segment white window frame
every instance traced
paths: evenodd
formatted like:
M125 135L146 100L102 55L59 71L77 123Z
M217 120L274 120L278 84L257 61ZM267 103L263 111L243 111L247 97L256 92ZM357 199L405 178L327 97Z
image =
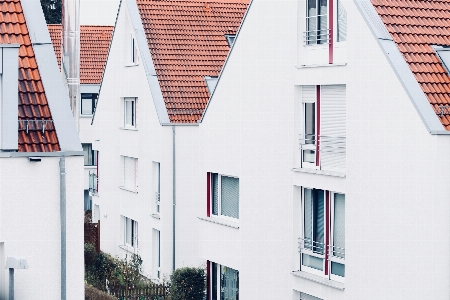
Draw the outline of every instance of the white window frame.
M138 158L126 156L122 156L123 174L123 183L122 187L127 190L132 191L137 193L138 191ZM133 159L134 167L134 186L132 187L126 186L126 158L130 158Z
M137 49L136 40L133 35L133 33L130 33L130 53L129 60L132 65L138 65L138 53Z
M328 217L330 222L329 239L330 245L334 245L334 210L335 194L346 194L342 193L337 193L329 191L330 207L330 216L326 216L326 190L320 190L323 192L324 210L323 226L324 230L324 253L322 254L313 252L312 250L301 247L300 252L300 270L331 280L344 283L346 278L331 273L331 261L345 265L345 259L339 257L333 256L333 250L329 251L328 257L326 257L325 252L332 248L328 245L326 245L326 233L327 235L326 223ZM314 269L303 264L303 254L322 259L322 270ZM302 188L301 221L301 238L304 244L305 234L305 189L315 190L312 188L304 187ZM325 274L325 264L328 264L328 274Z
M317 132L320 125L318 121L317 98L317 91L315 91L314 100L306 100L302 99L302 118L303 142L301 154L301 167L304 168L316 169L320 169L320 164L318 167L316 162L317 156ZM315 127L314 134L313 138L315 143L310 144L306 144L306 104L310 104L314 104L314 129ZM309 151L314 151L314 162L309 162L305 161L304 155L304 151ZM318 86L314 86L316 90Z
M153 258L152 256L154 274L151 276L155 276L155 278L160 279L161 277L161 234L160 230L153 228Z
M212 173L210 174L211 178L211 186L210 191L211 195L210 197L211 201L210 206L210 216L227 220L234 221L239 220L239 218L236 218L224 215L221 214L222 203L221 199L222 183L222 176L227 177L234 178L239 180L239 177L235 176L225 175L218 173ZM213 177L212 179L213 174L217 174L218 176L218 191L219 189L218 196L218 210L217 214L213 214L214 199L213 186ZM238 215L240 211L239 207L240 203L240 198L239 196L238 211Z
M306 0L306 11L305 20L306 22L305 27L304 46L310 47L313 46L318 46L322 47L327 46L328 48L329 40L329 32L330 28L329 19L330 1L335 1L333 0L326 0L327 2L327 9L326 14L322 15L318 15L317 11L315 16L309 16L309 8L308 4L309 0ZM308 19L311 18L316 18L316 26L319 24L319 17L323 17L325 16L327 21L326 24L326 28L324 29L320 29L320 31L325 30L328 37L324 42L320 43L316 42L318 41L317 39L318 35L316 33L315 37L315 41L314 43L310 42L308 44L308 30L309 32L308 23ZM316 10L318 9L320 0L315 0L316 4ZM316 32L317 30L318 32L317 27L316 27ZM334 10L333 13L335 14Z
M124 120L123 124L124 128L137 128L136 121L136 110L137 98L133 97L128 97L124 98ZM128 111L127 106L128 103L131 103L132 107L131 110L132 108L131 124L128 124L127 121L127 115Z
M96 105L96 100L98 97L98 93L81 93L80 98L80 116L91 116L94 114ZM87 99L91 100L91 106L92 112L89 114L84 114L83 111L83 99ZM87 94L92 95L91 98L82 98L84 97L82 96Z
M160 215L160 207L161 201L160 203L161 193L161 169L160 162L153 162L153 169L154 167L153 174L154 178L153 181L154 195L155 207L154 205L155 214Z
M123 216L123 244L126 248L130 248L136 250L138 249L138 222L130 218ZM131 235L133 236L129 237L128 236L128 226L129 222L132 227L131 230ZM130 238L131 242L131 244L127 242L129 238ZM127 221L129 220L130 222Z

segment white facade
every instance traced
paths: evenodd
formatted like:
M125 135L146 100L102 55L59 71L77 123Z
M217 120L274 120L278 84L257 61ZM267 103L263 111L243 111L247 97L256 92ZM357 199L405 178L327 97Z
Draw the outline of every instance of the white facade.
M147 275L154 271L152 249L153 229L161 231L161 272L168 274L172 271L172 213L175 189L176 193L176 267L203 264L210 261L239 271L239 299L300 299L300 292L323 299L447 299L449 295L450 264L449 260L450 190L447 184L450 160L445 154L450 145L449 136L430 134L399 79L354 2L349 0L340 1L347 13L347 41L335 43L334 64L328 64L328 45L303 45L307 1L273 1L253 0L200 126L175 126L175 188L173 182L173 127L160 125L143 65L127 65L127 52L131 27L126 2L122 3L108 60L94 124L97 143L93 146L100 151L99 195L93 201L100 207L102 227L102 250L122 256L129 251L122 248L120 216L131 218L139 223L139 252L143 258ZM299 239L303 234L302 188L318 189L345 195L345 278L333 280L307 271L300 266ZM302 86L345 85L345 169L329 170L302 166L299 137L304 131ZM230 219L207 215L207 176L209 172L239 178L239 219ZM137 193L123 189L123 156L137 158L139 185ZM136 129L124 129L124 97L136 97ZM155 218L155 162L159 162L161 169L160 193L161 213Z

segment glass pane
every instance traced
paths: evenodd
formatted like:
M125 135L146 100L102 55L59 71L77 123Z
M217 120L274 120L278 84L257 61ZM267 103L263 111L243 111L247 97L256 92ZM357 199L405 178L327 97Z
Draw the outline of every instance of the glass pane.
M317 4L316 0L308 0L307 5L307 32L306 37L307 35L307 40L306 44L315 44L317 43L316 39L317 31Z
M93 112L92 107L93 109L92 101L93 103L93 99L87 98L82 98L81 101L81 114L86 115L91 115Z
M303 162L314 163L315 161L315 151L311 150L303 150Z
M324 206L325 208L324 201L324 190L313 190L313 251L317 253L323 254L324 252Z
M134 101L125 101L125 125L128 126L134 126L134 119L133 121L134 113L133 111L134 107Z
M82 144L82 146L84 154L84 164L85 166L89 166L93 165L92 156L92 144Z
M304 248L307 249L312 250L312 190L310 189L304 189L304 243Z
M239 272L236 270L223 266L221 266L221 281L220 279L221 287L220 285L221 290L221 294L220 299L223 300L238 300L239 298Z
M334 208L333 245L333 255L341 258L345 258L345 194L334 194Z
M239 218L239 179L237 178L229 177L225 176L221 176L221 215L227 216L235 218Z
M212 214L214 215L218 215L218 195L219 197L218 190L218 174L216 173L212 173L212 198L213 196L212 203Z
M217 290L217 279L218 281L217 274L218 270L217 268L217 264L215 263L211 263L211 272L212 276L211 281L212 281L211 290L211 295L212 295L211 299L213 300L217 300L218 291Z
M328 29L327 22L328 24L327 15L327 8L328 10L327 4L328 0L319 0L320 4L319 5L319 12L318 27L319 25L318 32L318 44L323 44L328 42L328 32L327 27Z
M125 234L125 243L131 245L132 243L132 220L128 218L125 218L125 227L126 225Z
M305 136L305 144L315 144L315 103L306 103L304 104L305 114L304 118L305 120L305 130L304 128Z
M335 275L342 276L340 277L345 277L345 265L334 262L331 262L331 273Z
M343 5L340 0L338 0L338 35L337 40L338 42L345 41L346 41L347 29L347 14L345 9Z
M323 271L323 260L324 259L305 254L302 254L302 265L312 268L322 271Z

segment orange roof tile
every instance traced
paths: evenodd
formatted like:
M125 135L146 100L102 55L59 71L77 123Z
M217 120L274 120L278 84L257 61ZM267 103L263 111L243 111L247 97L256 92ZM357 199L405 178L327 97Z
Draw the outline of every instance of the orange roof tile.
M51 113L48 104L31 42L25 20L20 0L2 0L0 4L0 43L9 44L17 43L20 44L19 52L18 93L19 98L18 103L18 118L19 122L18 137L18 152L45 152L60 151L60 147L55 128L54 129Z
M102 79L104 68L106 61L114 27L112 26L92 26L82 25L80 28L80 84L100 84ZM61 43L62 27L59 23L52 25L48 25L49 32L51 37L55 53L60 67L61 62Z
M196 123L201 117L209 99L209 93L204 76L218 76L230 49L224 34L236 34L248 6L250 0L224 0L209 2L194 0L185 1L169 0L137 0L137 4L161 89L170 121L176 123Z
M441 115L441 110L437 107L440 105L450 105L450 99L449 95L450 91L450 77L443 67L440 61L431 46L433 45L450 46L450 0L421 1L417 0L371 0L377 12L383 21L409 66L415 77L421 86L430 103L437 114L446 130L450 130L450 123L446 115Z

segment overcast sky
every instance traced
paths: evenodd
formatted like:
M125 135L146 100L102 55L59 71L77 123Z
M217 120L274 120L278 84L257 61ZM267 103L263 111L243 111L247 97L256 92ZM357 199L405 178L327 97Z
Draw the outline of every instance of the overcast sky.
M120 0L80 0L80 25L114 25L117 13Z

